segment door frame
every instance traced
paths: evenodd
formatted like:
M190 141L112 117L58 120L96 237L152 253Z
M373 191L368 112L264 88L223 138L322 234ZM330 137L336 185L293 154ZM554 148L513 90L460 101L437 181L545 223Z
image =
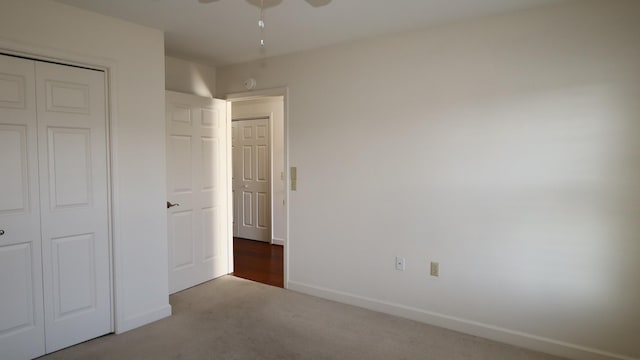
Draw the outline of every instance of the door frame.
M232 107L232 103L238 101L256 100L264 97L283 96L283 125L284 131L283 138L283 142L285 182L284 227L285 239L283 249L284 288L289 288L289 263L290 243L291 239L289 231L290 204L289 147L289 90L287 86L235 93L230 93L223 97L228 103L227 109L228 135L228 164L232 167L231 147ZM229 187L228 196L228 210L230 218L228 226L231 230L230 243L230 272L233 271L233 208L232 181L231 174L232 168L228 168L229 174L227 179ZM273 128L271 118L270 120L270 135L271 137L270 146L273 150ZM273 169L271 169L272 182L271 186L273 194ZM271 164L274 155L271 150Z
M23 58L94 70L104 71L105 80L105 105L107 172L108 243L109 251L109 258L111 318L110 332L120 333L129 330L125 324L125 319L120 319L118 309L125 303L124 294L117 291L118 281L123 269L121 257L117 256L120 237L119 210L119 190L117 184L118 173L117 140L117 98L117 63L111 60L84 56L76 54L43 47L27 45L0 39L0 53Z

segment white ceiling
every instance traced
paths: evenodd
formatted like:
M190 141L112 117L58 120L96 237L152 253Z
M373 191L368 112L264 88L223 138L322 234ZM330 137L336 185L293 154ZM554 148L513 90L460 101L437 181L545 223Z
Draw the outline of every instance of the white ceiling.
M284 0L278 5L265 10L265 54L261 53L259 44L260 34L257 25L260 10L244 0L220 0L216 2L204 3L210 0L55 0L60 2L119 18L165 31L166 53L176 56L204 61L213 65L223 65L248 61L267 56L280 55L378 35L427 27L468 18L514 11L559 2L565 0L334 0L327 6L314 8L302 0Z

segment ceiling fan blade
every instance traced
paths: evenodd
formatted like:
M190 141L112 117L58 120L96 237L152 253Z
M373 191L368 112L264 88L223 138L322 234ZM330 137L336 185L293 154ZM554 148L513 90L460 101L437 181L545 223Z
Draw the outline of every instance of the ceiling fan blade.
M314 7L321 7L329 4L333 0L305 0L308 4Z
M281 3L283 0L262 0L262 5L260 0L246 0L251 4L257 7L261 7L261 5L265 8L273 7ZM308 4L314 7L321 7L329 4L333 0L305 0ZM199 3L207 4L219 1L220 0L198 0Z

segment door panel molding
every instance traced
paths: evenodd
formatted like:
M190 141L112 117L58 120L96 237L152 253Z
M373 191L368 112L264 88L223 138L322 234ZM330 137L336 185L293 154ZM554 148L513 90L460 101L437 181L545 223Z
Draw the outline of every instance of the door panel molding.
M13 124L0 124L0 154L4 154L0 161L0 183L13 190L4 192L0 204L0 215L24 213L28 212L30 207L29 204L30 191L28 182L29 174L29 156L27 148L28 141L27 136L28 129L27 125Z

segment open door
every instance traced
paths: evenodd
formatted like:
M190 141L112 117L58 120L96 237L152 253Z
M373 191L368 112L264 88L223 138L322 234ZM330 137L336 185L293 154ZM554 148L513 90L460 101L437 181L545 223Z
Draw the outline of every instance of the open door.
M229 219L229 212L227 208L229 164L227 150L227 101L168 91L166 95L167 156L167 197L169 256L169 291L173 293L226 274L230 272L229 239L228 227Z

